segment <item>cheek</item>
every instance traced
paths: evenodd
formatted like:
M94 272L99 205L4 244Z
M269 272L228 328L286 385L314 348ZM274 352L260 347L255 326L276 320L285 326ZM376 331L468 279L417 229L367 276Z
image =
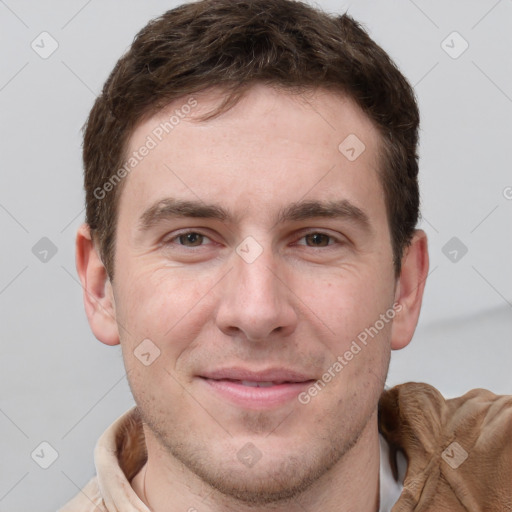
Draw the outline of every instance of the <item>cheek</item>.
M175 269L169 269L160 267L148 267L141 270L117 274L120 282L116 299L116 318L120 328L123 352L134 351L143 340L148 339L156 345L160 351L159 359L170 368L174 368L174 362L185 349L193 342L211 314L211 298L209 293L216 281L214 276L199 279L194 275Z
M370 414L374 407L384 387L389 365L390 351L390 324L386 324L381 330L373 331L371 324L367 331L361 330L358 336L339 337L333 341L330 347L331 357L327 360L321 376L300 398L301 403L306 403L312 405L311 411L315 411L320 416L336 417L338 422L358 421ZM351 420L347 420L347 413ZM361 332L365 337L360 336Z
M182 356L192 350L209 314L207 310L210 305L199 281L192 279L187 279L182 275L178 278L178 272L146 271L137 273L125 274L124 286L120 286L119 294L123 298L116 312L118 324L125 326L120 328L122 350L125 367L129 375L129 383L136 402L146 410L177 413L178 409L183 412L189 405L183 393L183 387L188 377L177 364ZM169 402L170 395L174 399Z
M394 290L392 272L387 269L380 269L372 266L360 267L351 267L347 266L322 278L305 275L301 277L294 291L304 304L303 310L305 314L320 330L325 332L331 346L340 350L363 330L377 321L393 304Z
M393 306L394 289L391 269L358 268L350 269L346 268L323 282L305 279L302 295L311 311L307 315L311 322L309 335L318 340L318 332L326 333L320 340L328 353L323 370L323 376L318 386L321 390L311 390L314 396L317 392L324 397L317 402L317 407L332 407L333 403L350 407L370 401L373 403L383 389L389 363L391 326L394 315ZM304 400L310 399L305 395Z

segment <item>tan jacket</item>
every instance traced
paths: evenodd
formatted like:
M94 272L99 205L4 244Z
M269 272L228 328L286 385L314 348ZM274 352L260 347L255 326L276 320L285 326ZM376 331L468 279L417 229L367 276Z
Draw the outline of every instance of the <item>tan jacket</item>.
M379 430L389 443L391 464L396 474L396 452L402 450L408 462L403 491L391 512L512 512L512 396L498 396L486 390L476 389L456 399L445 400L434 387L420 383L406 383L383 393L379 406ZM97 474L78 495L58 512L150 512L131 488L130 482L144 464L147 457L142 426L135 407L122 416L106 430L97 443L94 454Z

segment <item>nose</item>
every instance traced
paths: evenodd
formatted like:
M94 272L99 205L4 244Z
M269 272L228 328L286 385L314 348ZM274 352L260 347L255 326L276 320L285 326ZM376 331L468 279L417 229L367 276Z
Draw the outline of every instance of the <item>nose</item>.
M270 250L266 250L254 261L249 263L237 255L234 255L234 267L228 275L221 292L220 302L216 312L216 322L219 329L227 335L243 337L250 341L266 341L275 336L288 336L293 333L296 328L298 319L297 310L293 303L293 293L284 276L280 275L278 267Z

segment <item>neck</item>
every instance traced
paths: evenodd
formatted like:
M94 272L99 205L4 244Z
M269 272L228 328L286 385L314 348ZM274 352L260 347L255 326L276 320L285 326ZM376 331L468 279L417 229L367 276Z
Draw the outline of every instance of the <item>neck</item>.
M321 510L325 512L345 512L356 510L366 512L377 512L379 505L379 471L380 453L376 414L368 423L354 446L326 473L306 489L292 499L282 502L260 505L243 503L234 497L222 494L208 485L163 449L149 430L144 426L148 456L147 463L132 481L132 486L139 497L152 512L172 512L176 511L205 512L258 512L262 511L285 512L304 512L304 510Z

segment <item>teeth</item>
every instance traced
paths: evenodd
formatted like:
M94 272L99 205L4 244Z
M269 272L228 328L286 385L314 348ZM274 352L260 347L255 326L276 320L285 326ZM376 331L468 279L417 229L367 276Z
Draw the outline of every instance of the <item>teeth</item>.
M253 381L241 381L241 384L245 386L254 387L270 387L274 385L275 383L271 381L266 382L260 381L257 382Z

